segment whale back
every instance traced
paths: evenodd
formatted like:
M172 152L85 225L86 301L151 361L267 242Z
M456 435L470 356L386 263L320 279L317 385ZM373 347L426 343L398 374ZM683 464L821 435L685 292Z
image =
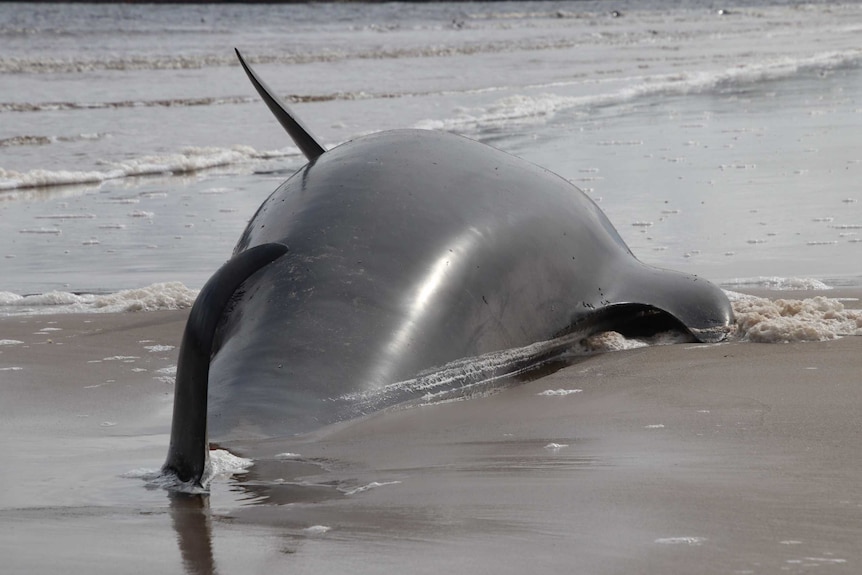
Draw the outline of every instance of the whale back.
M274 431L260 429L263 421L279 430L305 431L339 416L321 412L320 400L336 401L347 389L360 392L377 390L458 359L527 345L571 331L610 304L649 303L632 295L632 273L648 269L637 261L602 211L583 192L550 171L475 141L442 132L399 130L374 134L336 147L299 170L263 203L240 238L234 253L274 241L288 246L288 253L250 280L220 328L211 384L211 423L233 413L225 428L237 428L236 416L265 436Z

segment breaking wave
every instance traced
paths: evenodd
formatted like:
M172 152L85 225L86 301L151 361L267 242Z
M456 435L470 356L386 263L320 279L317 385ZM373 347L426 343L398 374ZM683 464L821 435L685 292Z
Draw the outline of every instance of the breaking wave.
M578 45L582 40L529 41L514 42L504 41L450 45L436 45L393 48L376 48L353 50L330 49L320 52L300 52L254 56L247 59L251 64L277 64L294 65L348 60L417 58L440 57L507 52L523 50L540 50L568 48ZM120 71L143 70L179 70L234 66L238 65L232 53L226 51L223 55L140 56L117 58L47 58L37 59L0 57L0 73L37 73L41 74L76 73L104 70Z
M862 60L861 50L823 52L802 58L782 58L712 71L699 70L691 72L622 78L615 80L624 84L623 88L589 95L568 96L552 93L534 95L514 95L499 100L491 106L462 111L457 117L438 120L426 120L416 124L418 128L452 131L475 130L503 123L509 125L520 122L530 122L544 119L556 113L570 109L601 105L617 104L660 94L687 94L705 91L726 85L740 85L790 77L806 71L835 68ZM556 88L582 83L578 81L550 83L547 88ZM531 90L543 86L525 86Z
M114 293L101 295L91 294L77 294L68 292L54 291L41 294L23 296L9 292L0 292L0 316L36 315L66 313L110 313L186 309L191 307L198 293L179 282L163 282L141 288L124 290Z
M735 289L744 288L753 288L766 289L774 291L805 290L831 290L832 287L817 279L809 278L766 276L746 278L739 278L722 282L722 287Z
M251 147L238 145L231 148L203 147L187 147L177 153L159 156L147 156L137 159L110 163L109 169L84 171L62 170L56 171L39 169L21 172L0 168L0 192L19 189L84 184L95 184L122 178L164 174L182 174L229 165L246 164L259 160L300 155L299 149L291 146L276 151L258 151Z
M0 139L0 148L8 147L27 146L37 146L46 145L58 142L64 142L95 141L109 136L103 133L85 133L74 136L54 136L22 135ZM0 110L2 110L2 104L0 104Z
M108 102L14 102L0 103L0 112L37 112L67 110L80 110L155 107L180 107L203 106L233 104L252 102L255 98L239 96L235 97L215 97L183 98L144 100L127 100Z

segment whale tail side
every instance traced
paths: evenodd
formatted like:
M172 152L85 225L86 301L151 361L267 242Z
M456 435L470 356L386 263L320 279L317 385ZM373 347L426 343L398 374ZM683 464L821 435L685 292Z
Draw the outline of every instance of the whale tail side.
M326 151L324 147L320 145L311 133L291 111L259 77L244 59L239 50L235 48L236 55L254 87L280 123L285 129L309 161L316 159Z
M192 307L185 329L178 359L170 445L163 472L173 473L180 481L193 483L200 487L209 465L209 454L207 432L207 402L209 369L215 332L224 309L237 289L254 273L286 253L288 248L284 244L268 243L248 249L236 255L223 265L205 284Z

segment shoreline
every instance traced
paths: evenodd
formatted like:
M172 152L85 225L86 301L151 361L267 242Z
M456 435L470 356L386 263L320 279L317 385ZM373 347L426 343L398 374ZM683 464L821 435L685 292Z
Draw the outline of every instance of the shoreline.
M822 342L767 344L740 342L654 346L592 355L543 377L468 400L386 410L302 436L221 446L255 461L247 473L214 479L208 496L186 496L148 485L144 477L160 468L166 454L171 415L174 365L188 310L0 318L3 339L23 342L0 346L0 422L5 456L0 512L0 529L0 551L9 570L49 573L60 564L79 574L115 573L116 561L91 562L109 547L117 561L175 572L203 573L298 569L305 573L401 573L408 563L420 574L478 564L478 572L562 571L576 564L587 573L689 573L693 563L704 573L804 571L802 565L828 565L831 572L854 573L862 563L860 522L862 462L856 457L862 389L862 337L848 337ZM837 296L858 310L862 289L819 292L769 292L774 299L817 295ZM50 536L52 553L38 552Z

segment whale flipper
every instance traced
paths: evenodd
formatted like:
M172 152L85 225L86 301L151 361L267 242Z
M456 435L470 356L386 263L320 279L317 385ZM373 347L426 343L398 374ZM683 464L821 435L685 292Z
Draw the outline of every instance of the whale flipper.
M326 152L325 148L319 144L311 133L265 83L261 80L244 59L238 49L234 49L243 68L254 86L266 104L300 149L308 160L313 160Z
M215 332L225 307L243 282L256 272L287 252L287 246L277 243L266 243L247 250L231 258L210 278L197 297L189 315L180 349L175 386L174 409L169 452L162 471L174 473L183 482L192 481L199 486L208 466L207 403L209 369Z

